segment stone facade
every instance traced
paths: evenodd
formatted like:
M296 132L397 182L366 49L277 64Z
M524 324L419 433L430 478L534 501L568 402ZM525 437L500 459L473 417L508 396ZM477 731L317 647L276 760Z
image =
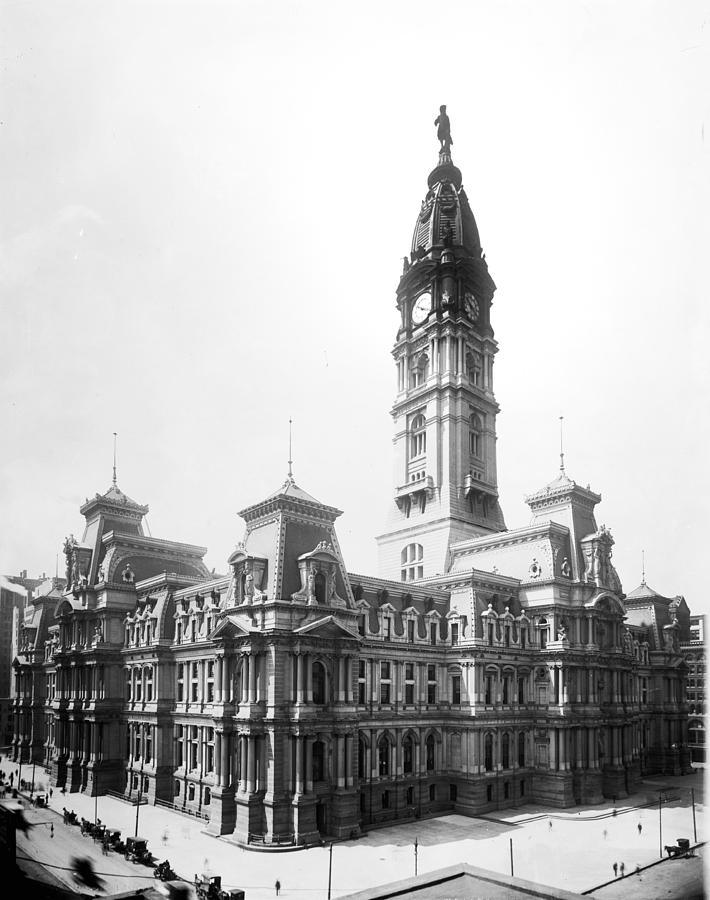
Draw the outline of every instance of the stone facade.
M471 209L447 150L442 152L416 223L413 245L396 297L402 320L394 351L398 387L394 408L395 483L390 522L378 539L382 577L347 573L334 526L341 511L315 500L289 477L274 494L242 511L246 533L229 558L226 576L210 575L203 562L204 548L145 537L142 520L147 511L114 485L82 506L84 537L65 539L66 581L44 586L26 618L16 673L14 755L45 762L56 785L94 793L114 790L203 816L208 830L249 846L309 845L327 837L349 837L378 824L449 810L474 815L531 802L563 807L626 795L644 773L688 770L686 667L679 650L686 604L624 594L612 561L613 535L594 518L601 496L577 484L564 472L527 499L533 518L524 528L507 530L498 501L492 368L497 348L489 317L494 290Z

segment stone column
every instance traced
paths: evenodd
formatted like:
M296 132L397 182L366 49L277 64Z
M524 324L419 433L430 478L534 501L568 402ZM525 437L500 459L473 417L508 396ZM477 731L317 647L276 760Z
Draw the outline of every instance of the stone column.
M298 797L303 794L303 738L299 735L294 736L295 752L295 793Z
M353 735L347 734L345 737L345 775L346 787L352 787L354 782L353 771Z
M305 702L311 704L313 703L313 693L312 664L311 655L310 653L305 656L306 678L306 693Z
M239 791L243 793L246 792L247 786L247 736L244 734L240 734L238 738L239 742L239 761L240 765L239 776Z
M336 703L342 703L345 701L344 690L344 659L341 655L338 659L338 680L336 698Z
M223 703L223 686L222 682L223 664L223 657L217 656L215 663L215 699L217 703Z
M304 670L304 655L300 651L296 653L296 667L297 671L296 684L296 702L301 705L304 701L304 687L305 683Z
M305 773L306 785L306 793L313 793L313 773L312 769L313 747L314 737L309 735L305 739L305 763L306 769Z
M256 737L253 735L249 735L247 745L248 769L248 776L247 787L248 793L253 794L256 790Z
M215 776L216 786L221 788L222 784L222 734L216 730L214 738L215 759L214 763L215 767Z
M346 783L345 776L345 739L344 735L336 734L335 737L336 762L337 780L337 788L344 788Z
M259 664L259 657L253 654L249 659L249 703L257 703L256 691L257 679L257 671Z

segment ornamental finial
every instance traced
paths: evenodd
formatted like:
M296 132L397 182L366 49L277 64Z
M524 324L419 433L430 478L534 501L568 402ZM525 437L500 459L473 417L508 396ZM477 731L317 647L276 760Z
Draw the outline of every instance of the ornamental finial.
M112 484L113 482L113 487L117 487L116 459L117 443L117 434L118 433L114 432L114 441L113 464L113 477Z
M293 481L292 462L292 420L293 419L289 418L289 448L288 471L288 479Z

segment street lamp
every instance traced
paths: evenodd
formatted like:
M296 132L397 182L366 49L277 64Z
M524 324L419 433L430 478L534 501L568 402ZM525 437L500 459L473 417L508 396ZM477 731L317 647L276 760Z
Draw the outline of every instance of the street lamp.
M332 869L332 860L333 848L333 844L331 841L329 848L329 866L328 885L327 900L331 900Z
M418 873L418 837L415 837L414 848L415 872L415 878Z

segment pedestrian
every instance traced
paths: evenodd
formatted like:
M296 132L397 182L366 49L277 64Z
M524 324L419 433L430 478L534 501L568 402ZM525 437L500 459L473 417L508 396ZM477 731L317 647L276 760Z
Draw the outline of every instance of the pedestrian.
M164 846L167 845L168 839L168 831L169 830L165 829L162 834L162 842Z
M603 836L605 840L606 840L608 833L606 827L603 831Z
M281 882L277 879L275 882L275 892L276 896L279 896L281 887Z
M635 869L636 874L640 877L641 873L640 865L638 863L636 866L636 871Z
M552 827L552 822L550 818L548 823L549 825L549 829L551 830L553 826Z
M49 793L50 801L53 795L53 790L50 786Z
M12 787L14 779L14 774L12 773L11 772L9 778L10 782L10 786Z
M637 826L639 836L641 835L642 831L642 824L640 821Z
M622 860L619 867L620 875L623 879L625 870L625 865L623 861Z
M618 871L618 866L617 862L614 862L613 865L614 876L617 877Z

